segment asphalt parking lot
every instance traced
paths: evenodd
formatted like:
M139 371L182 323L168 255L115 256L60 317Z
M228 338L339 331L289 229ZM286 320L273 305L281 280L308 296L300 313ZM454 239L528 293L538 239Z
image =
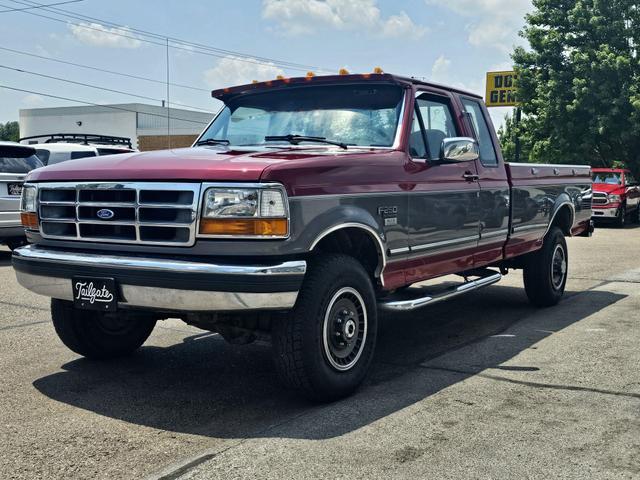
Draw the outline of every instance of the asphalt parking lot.
M0 249L0 478L278 478L456 478L640 478L640 227L623 229L598 229L594 237L569 239L570 277L564 301L557 307L538 311L527 304L520 273L512 273L497 285L409 315L384 316L375 363L367 383L355 396L330 405L312 405L279 388L267 345L229 346L219 337L172 320L160 323L145 346L133 357L112 362L92 363L68 351L58 340L49 319L48 300L18 287L11 268L9 251Z

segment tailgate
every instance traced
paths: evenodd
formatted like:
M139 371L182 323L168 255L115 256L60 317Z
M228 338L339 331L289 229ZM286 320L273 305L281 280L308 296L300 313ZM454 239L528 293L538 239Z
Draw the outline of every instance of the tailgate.
M20 225L20 218L19 214L20 208L20 191L26 175L20 174L14 174L0 173L0 227Z

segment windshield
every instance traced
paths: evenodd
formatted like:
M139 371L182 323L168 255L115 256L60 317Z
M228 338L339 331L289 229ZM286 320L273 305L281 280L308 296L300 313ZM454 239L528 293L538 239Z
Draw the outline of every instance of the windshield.
M616 185L622 185L621 173L615 172L597 172L593 174L593 183L607 184Z
M0 173L16 173L20 174L27 173L36 168L44 166L37 156L33 155L32 156L24 158L0 157Z
M245 95L231 100L201 137L200 142L209 139L226 140L233 146L274 144L287 142L266 142L264 137L292 135L311 136L355 146L391 147L394 141L404 93L400 87L393 85L336 85L332 86L311 86Z

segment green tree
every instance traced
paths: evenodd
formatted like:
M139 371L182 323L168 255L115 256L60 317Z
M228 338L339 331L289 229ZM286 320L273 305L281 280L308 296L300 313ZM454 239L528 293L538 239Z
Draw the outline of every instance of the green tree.
M557 163L577 163L598 166L611 166L616 162L622 162L640 176L640 63L637 49L640 44L640 2L631 0L533 0L535 10L526 17L526 25L521 35L528 40L530 48L515 48L513 58L518 77L518 97L521 102L524 115L520 128L523 140L523 160ZM512 146L515 129L512 121L506 124L501 136L508 152Z
M17 142L20 136L19 131L19 125L17 121L11 121L4 124L0 123L0 140Z

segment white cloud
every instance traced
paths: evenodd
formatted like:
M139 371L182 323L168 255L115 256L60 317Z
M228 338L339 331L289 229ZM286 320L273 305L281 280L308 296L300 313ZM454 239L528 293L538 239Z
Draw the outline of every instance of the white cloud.
M40 106L44 104L45 103L45 99L41 95L35 94L29 94L22 99L22 103L27 107L32 108Z
M205 71L204 74L205 81L210 88L219 88L250 83L254 80L262 81L276 78L276 76L285 74L282 69L272 64L256 63L256 59L246 58L241 58L233 56L228 56L218 61L215 66Z
M370 33L378 34L387 37L408 36L412 38L419 38L428 30L424 27L416 25L406 13L402 11L385 19L377 5L377 0L263 0L263 6L262 15L265 19L273 21L277 24L281 32L288 35L299 35L305 33L312 33L323 27L339 30L351 30L364 29Z
M69 23L68 27L74 37L81 42L93 46L109 47L133 49L140 47L142 43L137 35L136 35L129 29L125 27L121 28L116 27L110 28L98 23L82 23L77 25Z
M450 79L449 74L450 72L451 60L445 57L444 55L440 55L436 60L433 65L431 71L431 80L441 83L447 83Z
M517 34L524 24L524 15L533 9L531 0L448 0L444 3L440 0L425 0L426 4L448 9L462 16L469 17L471 22L466 25L469 43L475 46L494 48L504 53L509 53L512 49L513 45L520 42Z

